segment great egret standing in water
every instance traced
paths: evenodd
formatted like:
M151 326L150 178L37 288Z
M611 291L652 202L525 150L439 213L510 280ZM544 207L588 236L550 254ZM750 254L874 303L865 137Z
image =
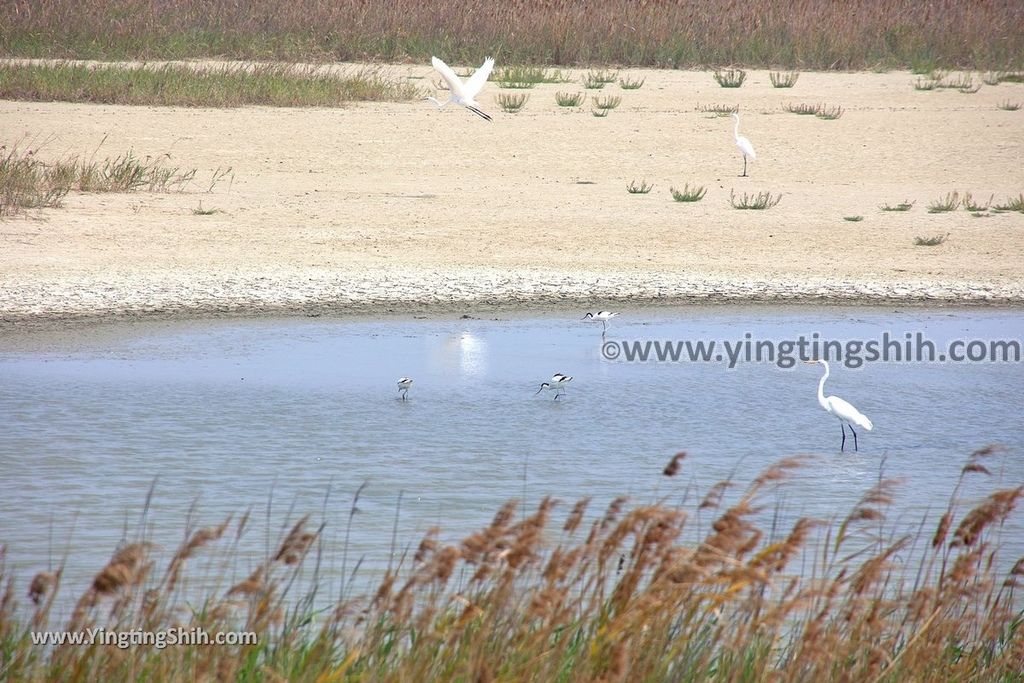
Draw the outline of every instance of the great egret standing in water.
M449 99L443 103L432 97L426 97L440 109L449 104L453 104L465 107L470 111L488 121L492 120L491 116L480 110L479 105L475 102L475 98L485 85L494 65L493 58L488 57L480 68L463 83L450 67L437 57L432 57L432 65L440 74L447 84L450 92Z
M857 435L852 426L856 425L869 431L873 429L873 423L852 405L846 401L836 396L825 396L823 389L825 382L829 378L830 370L828 363L822 360L804 361L809 364L819 364L824 366L825 370L818 387L818 402L825 410L839 419L841 423L842 436L841 451L844 450L846 437L844 425L849 427L855 442L855 451L858 450Z
M747 161L748 157L752 160L756 160L756 154L751 142L745 137L739 135L739 117L738 113L733 113L732 116L735 120L734 133L734 137L735 143L740 150L744 161L744 168L741 177L747 177Z

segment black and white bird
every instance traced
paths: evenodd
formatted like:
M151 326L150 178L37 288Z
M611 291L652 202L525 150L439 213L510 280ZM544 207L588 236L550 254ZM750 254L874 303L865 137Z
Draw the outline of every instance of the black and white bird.
M402 400L407 400L407 395L409 389L413 383L413 379L406 377L401 377L397 383L399 392L401 396Z
M573 377L559 373L555 373L549 382L542 383L535 395L540 393L546 389L555 391L554 401L556 400L565 392L565 385L573 379Z
M615 317L619 314L607 311L600 311L596 313L588 312L583 318L583 320L593 322L599 321L602 322L603 330L607 329L608 322L614 317Z

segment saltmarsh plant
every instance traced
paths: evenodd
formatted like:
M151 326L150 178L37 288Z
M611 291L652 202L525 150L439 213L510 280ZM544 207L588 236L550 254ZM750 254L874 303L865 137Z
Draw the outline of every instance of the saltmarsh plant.
M692 189L687 183L681 191L674 188L670 188L670 192L673 198L677 202L696 202L701 200L706 194L706 187L695 185Z
M928 213L937 213L950 212L955 210L960 206L961 198L958 192L954 191L947 194L943 197L935 200L929 203L928 208Z
M633 194L648 194L653 188L653 184L647 184L646 180L642 180L638 185L634 179L626 188L628 193Z
M879 206L879 210L887 212L905 212L910 210L916 202L912 201L905 201L902 202L895 205L891 205L887 204Z
M771 84L775 88L793 88L799 77L799 72L770 72L769 76Z
M784 458L746 481L720 480L688 505L632 502L620 496L598 510L589 497L564 507L548 496L521 512L519 500L503 504L490 523L458 540L433 527L383 572L382 578L364 594L349 590L336 600L324 598L323 560L355 515L358 492L349 511L283 520L278 532L259 539L259 516L246 513L200 528L187 527L179 546L165 550L148 540L142 528L119 546L84 590L70 582L63 561L30 577L13 576L0 551L0 644L5 678L14 681L174 680L617 681L680 680L680 671L714 681L833 680L838 676L850 681L1018 680L1023 646L1019 597L1024 561L1000 563L1001 531L1010 524L1024 487L1001 487L965 506L961 487L991 476L995 447L976 451L963 465L944 509L923 515L915 533L902 533L889 516L898 514L899 481L881 476L847 512L825 519L802 517L788 524L758 514L778 496L777 485L810 464L806 458ZM31 632L91 629L154 631L175 628L254 633L256 641L221 646L181 645L168 647L32 646ZM686 453L678 453L663 467L661 487L684 498ZM238 576L204 577L207 567L240 567ZM245 553L246 543L266 547L258 556Z
M289 106L336 106L352 101L391 101L415 99L421 95L420 89L405 80L388 76L383 71L367 67L334 72L330 70L290 65L234 65L200 68L170 64L159 66L90 65L67 63L8 63L0 63L0 98L18 100L88 102L113 104L221 107L234 107L250 105Z
M749 210L764 210L769 209L779 204L783 194L773 195L768 191L749 194L745 193L741 196L737 197L732 190L730 193L730 204L734 209Z
M589 89L603 89L607 82L597 77L592 73L587 73L581 81L584 88Z
M529 66L511 66L496 69L490 76L490 80L502 83L530 84L530 88L533 84L549 83L563 83L569 80L561 70ZM503 85L500 87L509 87Z
M961 204L964 209L969 212L982 212L987 211L992 202L994 195L991 195L988 201L983 204L975 200L970 192L965 192Z
M860 215L854 215L850 216L844 216L843 219L849 222L860 222L864 220L864 216Z
M739 69L731 69L727 70L716 70L713 74L715 80L722 88L737 88L741 87L746 77L746 71Z
M529 95L525 93L515 94L499 93L496 98L497 102L502 110L507 113L518 113L524 106L529 99Z
M596 108L604 110L608 110L617 108L621 102L621 96L611 96L603 97L597 96L593 98L593 103Z
M577 107L582 105L586 98L585 93L574 93L556 92L556 103L562 107Z
M1010 197L1003 203L992 207L992 210L996 212L1017 212L1024 213L1024 192L1015 197Z
M619 79L619 85L624 90L636 90L641 88L645 82L645 78L638 78L634 79L627 76Z
M930 237L915 237L914 242L915 246L938 246L945 242L949 235L948 233L944 235L941 234Z
M1019 102L1012 102L1008 100L1005 100L997 105L999 109L1007 111L1016 111L1021 109L1022 104Z
M791 103L787 103L782 106L784 111L800 115L812 115L824 120L834 120L840 118L844 111L841 106L830 106L822 103L816 104L811 104L801 103L797 104Z
M701 112L714 114L719 117L729 116L734 113L737 113L739 108L738 105L715 104L713 105L698 105L696 109Z

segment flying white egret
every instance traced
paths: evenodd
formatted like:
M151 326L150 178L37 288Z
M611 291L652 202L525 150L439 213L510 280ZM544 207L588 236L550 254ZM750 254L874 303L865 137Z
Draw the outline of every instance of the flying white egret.
M401 394L402 400L407 400L407 395L409 389L413 383L413 379L406 377L402 377L397 381L398 389L399 393Z
M596 313L588 312L583 318L583 320L592 321L600 321L603 325L603 330L607 330L607 325L611 318L615 317L619 314L607 311L600 311Z
M475 98L485 85L494 65L493 58L488 57L480 68L463 83L450 67L437 57L432 57L432 64L446 82L450 92L449 99L443 103L432 97L425 98L431 101L440 109L449 104L453 104L465 107L470 111L488 121L492 120L491 116L480 110Z
M841 451L844 450L846 437L844 425L849 426L850 430L854 437L855 445L855 451L858 450L857 435L852 426L856 425L870 431L874 428L872 422L852 405L846 401L836 396L825 396L823 389L825 382L829 378L830 370L828 363L823 360L808 360L806 364L819 364L824 366L825 370L818 387L818 402L825 410L840 420L842 433Z
M540 393L546 389L555 391L554 400L557 400L559 396L564 392L564 386L574 378L560 373L556 373L549 382L542 383L535 395Z
M739 135L739 117L738 113L733 113L732 116L735 120L734 133L734 137L735 143L741 152L744 162L744 168L741 177L747 177L747 161L748 157L752 160L756 160L756 154L751 142L745 137Z

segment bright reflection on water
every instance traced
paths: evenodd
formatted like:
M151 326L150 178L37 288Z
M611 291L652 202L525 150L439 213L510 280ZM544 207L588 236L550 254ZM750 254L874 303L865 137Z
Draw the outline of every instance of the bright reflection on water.
M644 503L659 499L693 508L712 483L731 476L745 483L780 457L807 452L819 457L767 497L766 525L776 516L782 534L797 516L841 516L883 474L907 479L890 519L914 529L926 511L939 516L968 453L993 441L1007 448L990 462L993 478L976 477L965 490L966 503L995 488L1024 482L1023 364L871 364L857 370L835 367L825 391L849 400L875 422L874 432L860 432L860 452L839 453L840 429L815 401L820 367L749 363L730 371L721 364L607 362L600 356L601 328L565 314L505 320L300 320L199 323L174 327L140 325L53 351L0 354L0 537L22 582L70 549L68 581L80 587L107 559L117 541L136 532L147 490L157 480L147 533L168 549L180 542L191 504L193 524L206 524L254 508L253 554L272 544L285 520L308 512L327 519L325 568L336 573L352 493L367 481L353 523L348 569L361 557L367 578L387 562L400 491L399 552L436 524L453 538L489 521L502 501L524 495L533 505L546 493L568 502L592 495L596 515L619 493ZM921 331L939 344L954 338L1021 338L1021 312L813 308L705 308L624 312L609 330L609 339L742 339L745 333L774 340L815 333L843 340ZM1003 532L1008 566L1024 552L1024 529L1019 514ZM575 375L563 401L533 394L555 371ZM688 451L681 475L670 480L659 473L673 452ZM415 379L408 402L399 401L395 380L405 374ZM252 566L244 558L228 568L229 578L244 576ZM692 530L708 528L706 510Z

